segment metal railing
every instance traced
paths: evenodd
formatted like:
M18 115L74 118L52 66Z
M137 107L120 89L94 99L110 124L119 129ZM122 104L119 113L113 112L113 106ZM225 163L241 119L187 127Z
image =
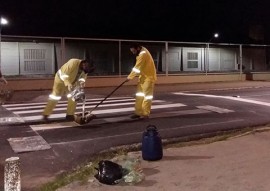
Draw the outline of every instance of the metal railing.
M156 65L158 75L188 75L199 74L208 75L214 73L239 73L239 74L257 71L265 72L270 70L270 62L269 56L270 50L268 45L242 44L216 43L192 42L156 41L138 40L110 39L79 38L57 37L16 36L2 35L1 50L2 65L1 68L4 75L11 76L21 76L28 75L37 77L47 75L53 75L61 65L71 58L86 58L92 61L96 68L94 76L120 76L127 75L131 70L135 62L135 57L129 52L129 47L133 42L138 42L150 51ZM41 51L44 55L42 57L38 55Z

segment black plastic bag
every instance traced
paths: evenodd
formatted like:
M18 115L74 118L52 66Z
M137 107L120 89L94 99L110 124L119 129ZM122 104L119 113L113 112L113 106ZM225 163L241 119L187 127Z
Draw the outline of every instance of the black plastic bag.
M123 171L122 166L118 165L118 164L111 161L105 160L103 160L98 163L99 167L95 169L99 172L95 175L95 177L98 181L99 179L99 182L104 183L102 184L113 185L119 183L120 179L122 179L123 175Z

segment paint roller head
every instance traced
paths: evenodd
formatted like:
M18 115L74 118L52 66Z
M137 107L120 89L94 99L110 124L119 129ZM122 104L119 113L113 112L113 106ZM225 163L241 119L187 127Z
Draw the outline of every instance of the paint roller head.
M88 113L87 111L84 115L83 117L82 113L77 114L73 115L75 116L74 121L79 124L80 124L80 125L89 123L91 121L96 118L96 115Z

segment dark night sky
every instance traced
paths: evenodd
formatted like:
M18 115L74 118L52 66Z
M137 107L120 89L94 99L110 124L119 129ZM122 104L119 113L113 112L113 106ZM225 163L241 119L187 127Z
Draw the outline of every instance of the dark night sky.
M265 40L261 43L268 43L270 30L270 0L150 0L109 0L105 1L85 0L68 1L56 0L0 0L0 14L9 19L10 24L2 28L2 35L50 36L67 37L111 38L116 39L166 40L179 41L204 42L208 41L214 32L220 32L219 42L234 42L238 43L253 42L249 37L249 27L252 26L260 25L265 36Z

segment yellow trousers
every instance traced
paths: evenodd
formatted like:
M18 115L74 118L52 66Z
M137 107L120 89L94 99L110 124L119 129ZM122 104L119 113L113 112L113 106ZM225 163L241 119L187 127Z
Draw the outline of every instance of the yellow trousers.
M135 113L136 115L145 116L149 116L151 111L151 107L153 98L154 86L154 82L148 81L139 81L137 85L136 99L135 106Z
M64 94L65 95L68 91L68 89L67 88L58 76L56 74L55 78L52 93L50 94L50 98L49 98L46 106L43 112L43 115L47 115L49 116L53 111L53 110L58 102ZM70 98L68 98L68 104L66 112L66 115L74 115L76 108L77 103Z

